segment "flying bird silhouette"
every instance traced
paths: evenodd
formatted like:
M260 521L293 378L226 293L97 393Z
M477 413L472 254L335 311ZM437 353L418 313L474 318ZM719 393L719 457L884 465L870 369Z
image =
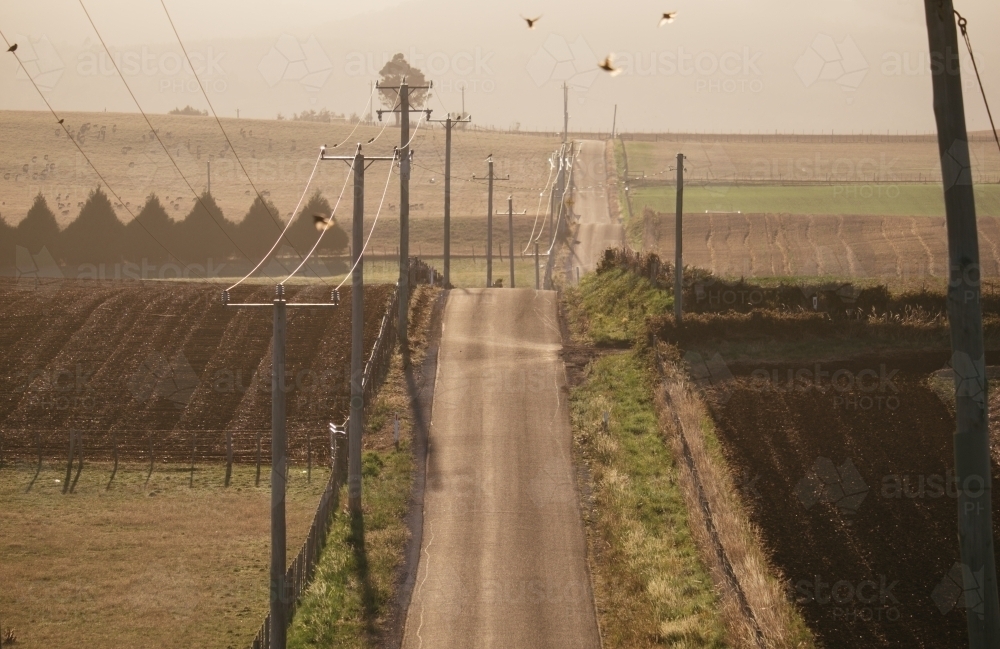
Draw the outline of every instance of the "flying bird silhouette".
M18 46L17 43L15 43L9 47L7 51L8 52L15 52Z
M663 13L661 18L659 22L659 26L661 27L668 23L672 23L675 19L677 12L675 11Z
M616 76L620 74L622 70L620 68L616 68L613 64L613 54L609 54L599 65L598 67L608 72L612 76Z
M541 15L535 18L528 18L521 15L522 19L526 22L529 29L535 29L535 23L541 19Z
M332 215L326 216L315 212L313 215L315 228L319 231L322 232L336 225L336 220Z

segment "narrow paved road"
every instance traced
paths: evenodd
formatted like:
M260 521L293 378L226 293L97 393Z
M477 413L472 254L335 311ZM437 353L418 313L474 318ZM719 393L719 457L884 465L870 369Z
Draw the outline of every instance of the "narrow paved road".
M572 281L576 281L578 269L581 275L594 270L599 262L605 249L623 245L624 231L620 223L612 220L609 214L605 157L605 142L589 140L578 143L580 153L574 165L573 178L575 189L574 211L579 217L575 241L571 242L570 257L566 265Z
M565 369L559 355L561 342L556 309L557 293L522 289L451 290L444 311L429 444L422 544L416 583L408 611L403 646L407 649L491 648L518 649L598 649L600 645L585 553L585 540L573 473Z

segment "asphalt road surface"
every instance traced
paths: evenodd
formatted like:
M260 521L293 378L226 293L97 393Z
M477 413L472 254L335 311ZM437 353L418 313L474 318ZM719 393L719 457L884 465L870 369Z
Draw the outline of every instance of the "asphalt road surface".
M621 246L624 240L624 230L620 223L611 219L608 208L607 184L604 141L586 141L578 142L580 152L573 169L573 183L575 187L573 211L579 218L575 240L571 244L567 268L571 281L575 283L578 271L581 275L595 270L606 248Z
M555 292L524 289L454 289L449 292L444 312L430 431L422 542L416 582L407 615L403 646L407 649L529 648L598 649L600 644L585 552L585 540L571 458L571 434Z

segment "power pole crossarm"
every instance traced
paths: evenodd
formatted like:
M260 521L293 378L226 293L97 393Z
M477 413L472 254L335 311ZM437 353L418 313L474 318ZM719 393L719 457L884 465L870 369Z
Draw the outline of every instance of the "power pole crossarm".
M956 391L955 405L957 429L954 441L956 483L963 486L958 495L958 531L966 602L978 602L977 606L968 605L966 615L970 649L982 649L1000 647L1000 618L992 523L990 447L987 390L980 296L981 291L978 234L960 70L960 53L952 0L924 0L931 61L938 62L932 69L933 104L937 127L946 212L950 272L947 297Z

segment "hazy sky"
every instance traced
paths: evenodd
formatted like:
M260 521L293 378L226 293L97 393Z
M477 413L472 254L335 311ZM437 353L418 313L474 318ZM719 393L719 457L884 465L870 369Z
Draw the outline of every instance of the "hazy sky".
M912 0L738 0L606 3L595 0L477 3L436 0L369 0L363 3L332 0L165 0L217 110L223 115L269 118L310 108L361 113L384 58L401 51L436 83L430 106L439 113L460 108L464 86L466 107L477 123L505 127L560 129L562 105L560 82L570 84L571 128L608 130L617 103L619 128L641 130L762 131L933 130L923 2ZM0 31L19 42L31 68L57 110L136 110L76 0L35 0L0 5ZM188 104L204 109L207 105L185 65L159 0L84 0L144 108L157 113ZM993 36L1000 21L1000 4L994 0L969 0L956 5L967 18L987 92L1000 114L1000 41ZM0 109L41 109L43 105L11 56L0 59ZM983 103L966 58L963 69L970 129L988 129ZM596 63L611 51L625 72L614 79L596 70ZM677 22L659 29L656 24L660 11L678 10ZM517 15L544 16L535 30L528 30Z

